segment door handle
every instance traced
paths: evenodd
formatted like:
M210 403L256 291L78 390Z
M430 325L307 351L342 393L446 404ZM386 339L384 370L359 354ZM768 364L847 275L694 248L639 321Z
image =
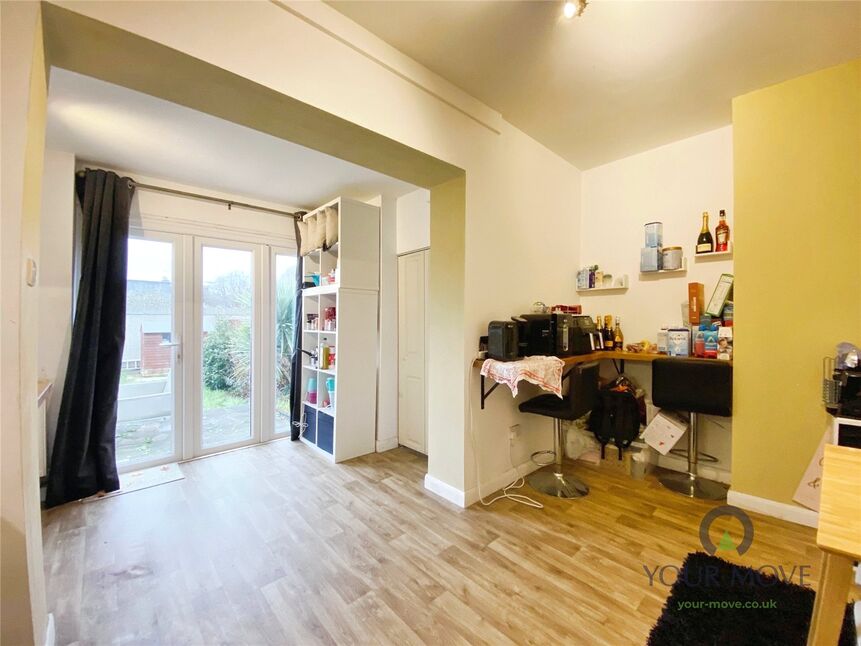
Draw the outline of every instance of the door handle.
M182 343L181 341L171 342L164 342L159 344L159 347L170 348L177 348L175 358L177 362L180 362L182 358L181 349Z

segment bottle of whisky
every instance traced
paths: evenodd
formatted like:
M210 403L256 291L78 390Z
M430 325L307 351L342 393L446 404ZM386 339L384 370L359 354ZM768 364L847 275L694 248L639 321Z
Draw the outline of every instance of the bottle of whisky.
M613 334L614 340L614 349L620 351L624 350L624 337L620 327L620 318L617 316L615 319L615 326Z
M614 337L612 325L613 319L612 315L606 315L604 318L604 327L603 336L604 350L609 351L613 350Z
M697 240L696 249L696 254L711 253L714 251L714 243L712 235L709 228L709 215L707 211L702 214L703 220L702 228Z
M716 227L715 236L716 242L715 251L720 252L728 250L728 246L730 234L730 229L726 221L726 215L725 210L721 209L719 213L719 222Z

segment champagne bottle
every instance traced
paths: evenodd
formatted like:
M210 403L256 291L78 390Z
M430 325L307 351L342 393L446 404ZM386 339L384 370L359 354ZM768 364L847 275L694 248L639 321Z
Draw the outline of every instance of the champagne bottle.
M624 339L623 334L620 327L620 318L617 316L615 319L615 326L613 334L614 338L614 349L620 351L624 350Z
M707 211L702 214L703 220L702 228L697 240L696 249L696 254L711 253L714 251L714 243L712 235L709 228L709 215Z
M613 320L612 315L606 315L604 318L604 334L603 336L604 350L607 351L613 350L613 333L612 324Z
M726 221L726 215L725 210L721 209L719 213L719 222L716 228L715 235L716 243L715 250L718 252L724 252L728 250L728 246L730 234L730 229Z

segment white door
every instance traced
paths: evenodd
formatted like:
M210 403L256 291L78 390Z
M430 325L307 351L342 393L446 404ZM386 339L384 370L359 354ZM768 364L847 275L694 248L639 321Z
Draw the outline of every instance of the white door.
M426 334L428 254L426 250L399 257L398 303L399 311L399 393L398 422L399 443L422 453L427 453L427 433Z
M132 229L128 242L126 331L122 362L116 430L116 462L120 473L178 460L182 456L184 383L183 375L184 355L182 345L185 310L183 246L181 236L141 229Z

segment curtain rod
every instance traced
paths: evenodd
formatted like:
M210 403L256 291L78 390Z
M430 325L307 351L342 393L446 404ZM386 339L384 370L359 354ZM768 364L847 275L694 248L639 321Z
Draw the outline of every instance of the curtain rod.
M189 192L155 185L146 184L131 180L131 184L140 189L148 190L181 196L195 199L199 199L224 204L226 204L229 210L234 206L242 208L260 211L289 217L294 219L300 216L298 214L234 200Z
M131 185L137 188L170 194L195 199L199 199L217 203L226 204L229 210L234 206L242 208L260 211L290 217L295 220L300 217L304 212L293 213L285 211L238 201L201 194L155 185L141 183L127 177ZM84 176L84 169L77 172L78 176ZM97 170L87 167L87 170Z

